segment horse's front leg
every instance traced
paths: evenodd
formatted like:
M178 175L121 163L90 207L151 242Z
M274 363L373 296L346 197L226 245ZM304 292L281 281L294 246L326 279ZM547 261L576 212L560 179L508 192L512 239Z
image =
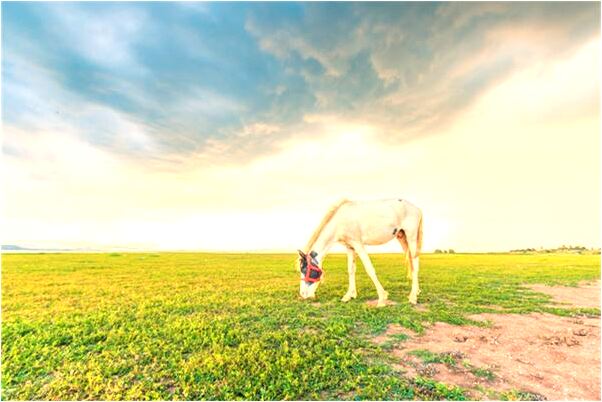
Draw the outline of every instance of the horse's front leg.
M388 298L388 293L384 289L377 278L375 270L367 253L361 243L357 243L352 245L360 258L368 275L373 282L377 290L378 295L379 299L378 302L377 307L384 307Z
M348 246L347 251L348 272L349 278L349 286L346 294L342 297L341 301L346 302L357 297L356 285L355 276L356 271L355 254L354 250Z

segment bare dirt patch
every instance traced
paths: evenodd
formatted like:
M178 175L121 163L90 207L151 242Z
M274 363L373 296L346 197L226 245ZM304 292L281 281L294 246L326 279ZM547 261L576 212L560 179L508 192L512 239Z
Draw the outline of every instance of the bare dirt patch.
M456 385L468 390L470 394L471 399L488 399L486 394L476 389L492 388L494 385L491 380L473 374L470 369L459 364L452 366L441 363L423 363L419 357L409 355L405 355L401 364L397 365L395 368L410 377L420 376L433 378L448 385Z
M527 287L532 290L552 296L553 300L558 303L567 304L577 307L600 307L600 280L593 283L580 283L578 287L554 286L548 286L539 284L529 285Z
M419 374L429 376L441 382L475 389L484 386L497 390L518 390L543 395L548 399L557 400L571 399L600 400L600 319L588 317L571 318L547 314L534 313L527 315L486 313L471 318L493 321L493 326L488 328L469 326L460 327L444 323L436 323L428 329L423 336L408 339L392 352L401 359L401 369L411 376ZM433 367L416 363L421 360L409 353L416 350L427 350L433 353L455 353L462 356L455 367L441 363L431 363ZM474 370L493 372L494 378L475 375Z
M600 400L600 317L563 317L546 313L512 314L484 313L469 318L491 323L490 327L458 326L442 323L436 323L429 327L421 337L400 326L390 326L384 334L372 339L376 344L383 344L395 333L404 333L410 336L403 342L397 343L391 352L401 361L394 367L408 377L425 376L450 385L457 385L469 390L471 399L497 399L499 392L510 391L530 392L532 398L544 398L552 400ZM600 281L595 284L576 288L535 286L536 291L548 292L551 287L555 299L585 307L599 307Z

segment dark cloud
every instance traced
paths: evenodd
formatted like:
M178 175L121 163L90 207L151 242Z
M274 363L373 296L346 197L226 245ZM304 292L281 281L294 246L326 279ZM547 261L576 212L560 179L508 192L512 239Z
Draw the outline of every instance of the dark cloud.
M3 122L25 128L63 124L75 128L88 142L123 154L147 156L201 154L207 149L217 149L225 159L245 160L273 150L279 142L303 128L305 115L326 114L382 126L388 140L397 142L439 128L452 120L483 92L512 72L531 63L563 57L600 32L600 3L384 3L2 3ZM268 124L271 129L253 129Z
M335 18L331 3L327 8L320 3L308 5L304 17L295 25L286 27L252 24L250 31L256 35L264 50L282 60L311 57L321 62L329 73L305 77L315 94L319 94L320 110L326 113L337 113L343 118L384 125L389 140L399 141L440 128L464 110L482 93L517 69L533 63L557 59L568 55L599 32L599 3L466 3L350 3L340 6L340 14ZM325 16L335 22L329 24L323 21ZM345 29L341 28L340 21L346 22Z

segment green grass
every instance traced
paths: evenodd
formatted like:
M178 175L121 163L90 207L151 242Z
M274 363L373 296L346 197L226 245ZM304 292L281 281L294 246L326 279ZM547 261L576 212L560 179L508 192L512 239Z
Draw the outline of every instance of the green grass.
M424 379L406 379L390 367L390 358L385 349L368 341L392 322L420 332L425 322L441 321L456 324L470 323L466 315L501 308L507 312L545 311L557 314L600 314L599 309L568 309L564 307L547 307L550 298L522 287L523 283L574 284L581 281L600 278L599 255L424 255L421 260L421 303L428 307L422 311L407 304L408 284L400 255L374 255L373 259L379 278L397 304L383 309L370 308L365 302L376 298L375 288L360 267L357 277L358 299L345 304L338 301L347 288L346 256L330 255L325 262L326 279L317 292L319 304L297 300L298 277L293 267L294 255L214 254L138 254L116 253L108 254L5 254L2 258L2 399L220 399L465 399L463 390ZM523 394L517 393L507 398L520 398Z
M472 366L469 368L474 376L483 378L489 381L493 381L496 377L494 372L492 370L483 368L473 367Z
M537 401L546 400L541 395L533 393L528 392L524 392L513 390L506 392L502 392L499 396L499 400L516 401Z
M445 364L451 366L456 366L457 361L457 357L452 354L448 353L434 353L428 350L424 349L419 349L409 352L408 354L418 357L426 364L433 363L440 363Z
M388 351L393 349L397 347L405 341L410 338L408 335L404 334L392 334L388 336L386 340L381 343L380 344L380 348Z

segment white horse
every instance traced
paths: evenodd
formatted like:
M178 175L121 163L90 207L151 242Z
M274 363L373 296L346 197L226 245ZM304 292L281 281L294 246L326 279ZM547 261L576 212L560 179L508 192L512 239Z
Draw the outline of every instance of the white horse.
M364 246L384 244L395 238L399 241L406 255L407 271L408 279L413 280L409 299L410 303L415 304L420 291L418 282L419 262L422 240L422 211L407 201L400 199L374 201L358 202L342 200L330 209L310 239L304 251L299 250L298 269L301 273L300 294L303 299L314 297L322 276L322 261L333 244L337 242L346 246L347 252L349 283L348 290L341 300L345 302L357 297L355 277L356 268L355 257L359 256L368 275L374 283L379 297L377 307L385 306L388 295L379 281L374 268Z

